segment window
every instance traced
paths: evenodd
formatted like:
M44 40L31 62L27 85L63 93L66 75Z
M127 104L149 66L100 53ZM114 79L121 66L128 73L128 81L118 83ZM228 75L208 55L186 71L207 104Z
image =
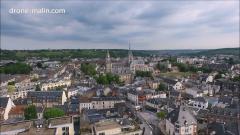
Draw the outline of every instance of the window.
M69 127L62 127L62 135L69 135Z

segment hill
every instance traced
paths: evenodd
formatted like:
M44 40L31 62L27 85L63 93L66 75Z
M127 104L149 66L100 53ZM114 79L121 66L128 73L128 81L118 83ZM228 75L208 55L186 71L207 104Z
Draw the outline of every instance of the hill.
M238 56L240 55L240 51L239 48L223 48L219 49L216 49L206 50L194 53L182 54L184 55L199 56L204 56L202 55L207 56L222 55L233 55Z

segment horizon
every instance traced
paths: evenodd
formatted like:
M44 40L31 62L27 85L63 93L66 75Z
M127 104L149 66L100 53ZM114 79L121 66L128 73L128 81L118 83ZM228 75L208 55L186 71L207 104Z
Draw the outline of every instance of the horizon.
M5 51L42 51L40 50L46 51L51 50L55 51L60 50L58 51L63 50L127 50L126 51L130 49L116 49L112 48L112 49L111 48L109 49L105 48L91 49L86 48L82 49L78 48L80 49L27 49L29 50L25 49L20 50L22 49L15 50L13 49L0 49L0 50ZM151 49L153 50L149 49L143 50L135 49L131 49L131 51L176 51L180 50L178 51L185 50L194 50L192 51L196 50L203 51L212 50L227 49L232 49L236 48L240 49L240 47L231 47L227 48L221 48L205 49L164 49L160 50L162 49L155 50Z
M102 2L94 1L63 1L57 2L49 1L33 1L35 2L22 1L16 2L2 1L1 12L1 48L9 50L28 50L51 49L111 49L123 49L128 48L128 42L130 42L134 50L156 50L203 49L230 48L239 47L239 1L148 1L106 1ZM21 13L13 12L13 10L34 9L41 9L39 8L64 10L64 13L56 14L39 13L35 14L31 13Z

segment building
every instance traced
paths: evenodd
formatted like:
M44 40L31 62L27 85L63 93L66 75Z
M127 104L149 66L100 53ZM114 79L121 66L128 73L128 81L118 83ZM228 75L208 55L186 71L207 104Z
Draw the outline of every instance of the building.
M93 107L92 108L92 103L90 99L89 98L81 97L80 96L79 104L79 108L80 114L84 108L87 109L92 109Z
M116 103L120 103L125 102L122 98L116 97L94 97L91 99L92 105L92 109L101 109L114 108L114 106Z
M66 79L60 80L62 79L57 79L57 80L46 82L41 85L41 89L42 91L46 91L52 89L54 89L58 87L67 87L71 86L71 80L70 79Z
M195 98L190 100L189 105L190 105L195 108L200 109L207 109L208 105L208 101L207 101L202 97L197 97Z
M122 120L119 124L117 121L111 120L102 120L104 121L97 122L93 124L93 135L140 135L144 132L141 129L134 125L125 124Z
M65 116L63 117L53 118L48 120L48 128L53 129L55 129L55 135L74 135L74 125L73 118L70 116Z
M146 89L142 90L132 90L128 91L127 96L128 100L129 100L136 105L143 104L144 104L145 101L149 99L156 98L166 98L166 93L162 92L157 92L154 90L149 89Z
M66 116L62 117L54 118L44 121L40 120L32 121L29 120L25 121L21 121L10 123L1 123L0 126L1 126L0 130L0 134L3 135L17 135L15 134L22 135L74 135L74 131L73 120L71 116Z
M191 113L188 109L188 108L184 106L180 106L180 107L172 111L167 115L166 122L166 132L170 135L187 135L185 134L192 135L196 135L197 133L197 122L193 115Z
M12 108L15 107L15 106L12 100L10 99L12 98L6 97L0 97L0 121L7 120L9 117L9 113Z
M27 98L27 102L28 104L32 104L38 107L38 106L43 107L53 107L55 105L63 105L67 100L67 99L66 95L64 91L30 91L32 92L28 92Z
M185 91L186 93L193 96L193 98L198 97L202 97L203 95L203 91L197 87L192 87L190 88L186 88Z

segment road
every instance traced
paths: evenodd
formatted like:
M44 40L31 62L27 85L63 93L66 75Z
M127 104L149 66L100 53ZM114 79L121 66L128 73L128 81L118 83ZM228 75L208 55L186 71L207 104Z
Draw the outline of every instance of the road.
M148 111L145 110L141 111L135 111L134 106L131 104L130 103L126 103L127 107L131 109L137 117L141 120L142 124L139 126L143 129L144 127L145 129L144 135L160 135L162 134L159 128L159 119L156 117L155 113Z

